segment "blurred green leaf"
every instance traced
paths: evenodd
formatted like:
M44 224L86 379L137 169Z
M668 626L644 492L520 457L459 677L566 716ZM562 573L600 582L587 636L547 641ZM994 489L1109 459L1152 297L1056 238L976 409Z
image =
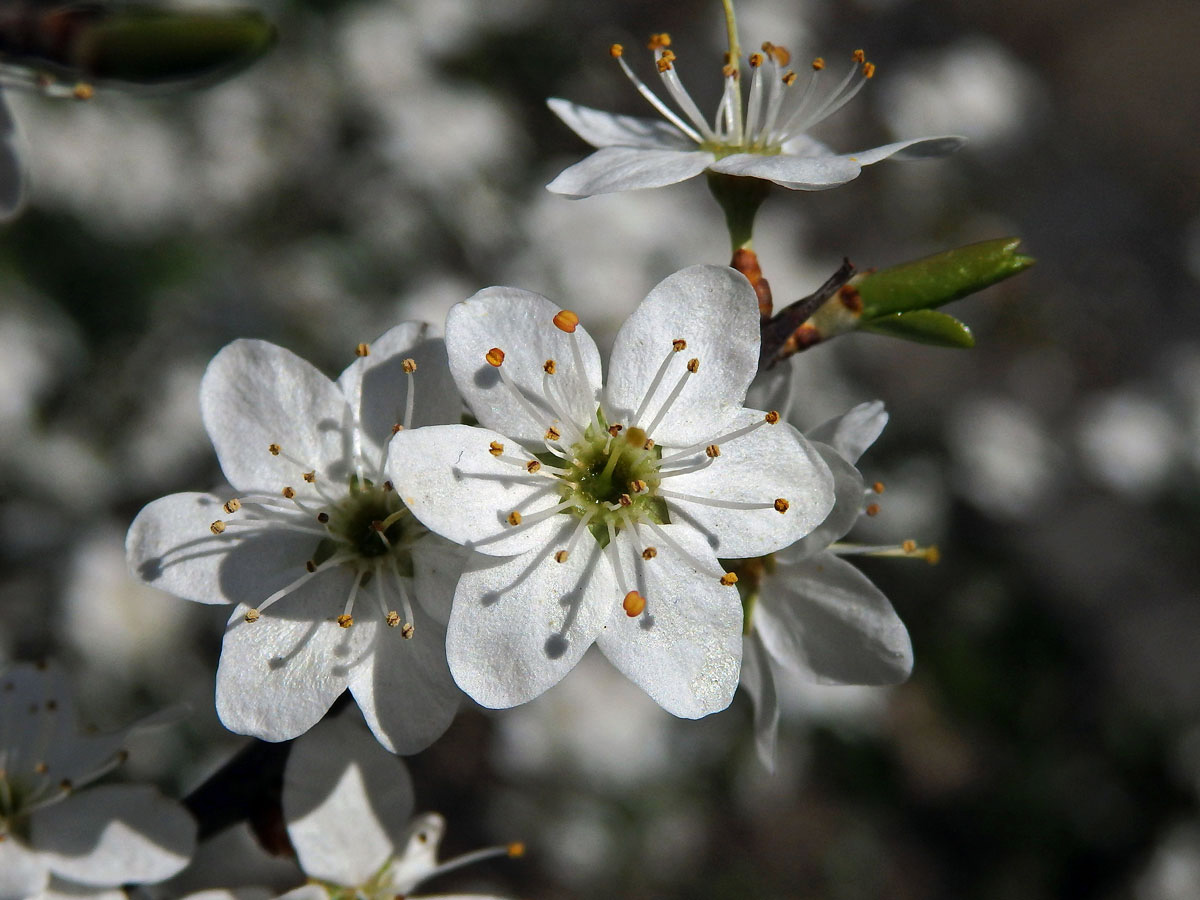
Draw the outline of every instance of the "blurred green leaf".
M859 326L860 330L947 348L970 348L974 346L974 338L968 326L949 315L929 309L919 309L908 312L897 312L864 322Z
M868 274L854 284L863 302L863 320L872 320L891 314L930 309L961 298L1023 271L1034 263L1034 259L1016 252L1021 239L1009 237L968 245Z

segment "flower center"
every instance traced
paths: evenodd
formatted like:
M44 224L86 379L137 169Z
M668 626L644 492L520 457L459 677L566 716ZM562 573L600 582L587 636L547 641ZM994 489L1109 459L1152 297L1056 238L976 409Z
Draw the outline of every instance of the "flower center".
M626 521L668 523L669 519L665 502L655 494L661 482L659 470L661 451L641 428L613 425L606 431L594 425L589 427L583 437L569 447L570 463L561 476L560 497L572 503L563 512L590 519L591 530L603 547L608 541L608 525L619 531ZM597 412L597 423L602 422L602 412Z
M328 520L326 524L330 537L321 541L313 558L318 564L336 555L351 555L346 565L359 566L389 554L393 556L402 575L411 576L413 571L410 549L414 540L425 533L425 529L416 521L387 481L380 487L365 479L360 482L356 476L351 476L347 496L327 509Z

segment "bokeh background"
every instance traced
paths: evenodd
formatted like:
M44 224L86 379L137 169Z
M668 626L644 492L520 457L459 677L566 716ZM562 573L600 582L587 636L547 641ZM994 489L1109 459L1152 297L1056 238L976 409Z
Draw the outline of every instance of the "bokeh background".
M1038 267L951 309L975 328L979 347L964 353L854 335L804 353L800 413L812 425L864 399L885 399L892 423L861 466L888 488L862 539L938 543L943 562L864 561L910 628L918 662L909 683L891 690L787 685L778 772L768 776L754 756L748 701L701 722L674 721L596 658L538 701L502 715L467 708L443 740L410 761L420 806L447 815L449 853L523 837L530 854L446 877L434 887L538 898L1124 898L1178 900L1200 896L1200 165L1200 13L1194 0L738 0L743 45L769 40L835 63L861 45L879 68L873 83L817 136L846 151L923 133L965 133L972 141L957 157L930 164L881 163L837 191L773 195L761 214L756 245L779 302L810 293L847 255L861 267L894 263L978 239L1019 234ZM123 533L139 507L161 494L215 485L221 477L200 422L196 390L207 359L234 337L269 338L337 373L365 341L406 317L440 321L449 305L490 284L513 284L563 299L604 341L651 286L679 266L728 260L721 216L702 183L574 202L544 192L543 184L587 150L543 105L553 95L620 112L648 113L606 53L615 40L647 76L651 59L636 52L651 31L671 31L681 76L706 109L717 100L724 25L718 0L316 0L263 7L281 31L276 50L245 74L203 92L143 97L103 90L88 104L10 93L32 186L29 208L0 237L0 659L58 658L70 668L94 722L107 728L182 699L193 714L143 741L127 769L183 795L246 744L217 723L210 698L225 610L188 605L133 582L123 566ZM291 864L255 860L246 829L234 829L211 855L237 870L200 862L184 886L295 883Z

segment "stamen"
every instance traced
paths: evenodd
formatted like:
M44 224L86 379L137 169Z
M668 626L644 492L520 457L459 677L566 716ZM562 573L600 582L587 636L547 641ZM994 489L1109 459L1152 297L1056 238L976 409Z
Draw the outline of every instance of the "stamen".
M644 428L647 433L653 432L665 416L683 389L689 377L699 370L699 360L694 358L688 361L686 368L672 391L659 409L651 423Z
M899 545L861 545L836 542L830 545L828 549L839 556L864 555L878 557L890 557L919 558L931 565L936 565L940 560L940 550L936 544L923 547L912 540L905 540Z
M405 617L401 633L402 638L410 639L415 631L413 624L414 618L413 609L407 589L404 582L404 578L400 572L394 556L390 561L390 566L401 600L401 604ZM390 626L395 627L389 616L387 621Z
M752 143L757 130L762 109L763 99L763 73L762 68L763 58L762 54L754 53L748 58L752 71L752 77L746 115L745 130L747 141Z
M405 358L402 363L403 370L406 374L407 386L407 394L402 429L411 429L415 403L415 381L413 374L417 368L417 363L411 358Z
M610 520L606 522L609 539L605 551L613 568L620 591L628 599L629 594L636 594L636 591L629 591L617 550L616 537L616 531L614 523Z
M559 551L555 554L555 560L560 563L565 562L574 550L578 542L584 533L590 521L596 513L595 507L588 509L577 524L570 538L566 549Z
M246 622L252 622L257 620L262 612L280 599L291 593L325 570L353 559L356 554L350 553L336 555L327 560L272 594L257 607L247 611L244 617Z
M339 626L344 629L352 626L354 622L352 611L365 570L360 569L356 574L349 593L342 615L338 616L336 620Z
M658 536L660 540L685 559L697 572L714 574L717 578L721 578L725 573L698 559L685 549L662 528L649 520L644 523Z
M675 339L672 343L672 347L664 359L651 382L633 419L634 422L641 422L649 404L661 383L674 355L687 347L686 341L682 339Z
M658 98L634 73L625 61L621 53L616 53L614 57L624 73L634 86L637 91L666 119L688 137L698 143L702 143L703 139L699 133L687 124Z
M666 472L659 471L659 478L664 479L670 477L689 474L705 469L712 465L715 460L714 456L708 456L699 462L692 465Z
M714 141L716 136L709 127L699 108L684 87L672 64L676 56L671 50L656 51L656 62L660 76L672 97L680 108L704 138L709 141Z
M716 508L746 510L778 508L776 500L761 503L757 502L730 501L685 494L660 488L657 492L658 496L671 499L682 500Z

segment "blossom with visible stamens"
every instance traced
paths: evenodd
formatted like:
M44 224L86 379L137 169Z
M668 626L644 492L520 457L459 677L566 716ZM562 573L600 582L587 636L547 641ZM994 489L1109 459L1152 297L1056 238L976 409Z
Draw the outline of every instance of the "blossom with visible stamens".
M289 839L309 883L283 895L279 900L393 900L397 898L420 899L412 892L421 884L443 874L488 859L523 856L524 846L518 842L482 849L440 862L436 856L447 823L437 812L414 815L413 783L402 761L382 750L352 718L342 715L322 722L295 743L288 757L283 779L282 804ZM469 900L502 900L494 896L471 894Z
M450 310L445 331L452 374L483 427L453 425L401 433L390 446L387 470L404 502L430 530L476 551L457 587L446 640L451 669L459 685L481 704L495 708L516 705L537 696L564 676L592 643L670 713L695 718L726 707L736 685L741 652L741 611L738 595L717 559L763 555L793 543L824 519L833 499L830 471L800 433L770 414L742 406L746 390L756 371L759 335L756 299L747 279L729 268L699 265L674 274L655 287L617 334L605 388L597 348L577 319L541 296L510 288L490 288ZM547 357L559 361L553 377L542 370ZM788 500L786 515L776 511L780 496ZM489 452L495 442L505 447L501 458Z
M408 322L358 350L355 360L334 383L293 353L263 341L236 341L221 351L209 366L200 389L204 420L233 495L182 493L162 498L143 508L126 537L130 568L147 583L199 603L235 603L225 636L217 675L216 706L223 723L233 731L272 740L290 739L310 728L344 690L350 689L379 741L394 752L413 753L426 747L449 726L461 697L450 676L444 653L444 627L463 551L431 533L410 514L382 471L387 446L394 434L460 420L461 405L447 366L443 341L427 337L424 325Z
M807 436L832 471L835 488L835 505L824 523L794 545L759 558L731 561L746 611L742 684L754 702L756 743L760 759L773 769L779 711L776 683L780 670L826 684L886 685L905 681L912 669L912 646L906 629L884 594L864 575L841 557L860 554L905 556L937 561L931 552L909 541L895 547L863 547L839 543L868 508L864 498L879 492L867 487L854 464L886 426L887 415L880 401L856 405L844 415L808 432Z
M181 804L162 796L153 786L133 784L94 784L128 759L123 744L134 727L102 736L78 731L72 700L61 673L53 666L16 665L0 675L0 897L19 898L108 896L123 884L160 882L185 867L195 848L196 825Z
M793 190L825 190L857 178L863 167L886 159L921 159L949 155L966 141L956 136L928 137L896 142L850 154L839 154L808 135L809 130L848 104L875 74L875 66L856 50L845 75L833 88L825 89L826 65L820 57L812 62L806 81L788 67L790 56L784 48L769 43L748 58L751 74L748 101L743 105L742 78L736 63L723 68L724 91L712 123L708 122L684 87L676 70L679 61L658 35L651 43L660 79L678 114L631 70L618 44L609 51L638 91L667 121L612 114L553 97L547 104L572 130L598 150L564 171L548 185L548 190L576 198L617 191L666 186L706 172L763 179Z

